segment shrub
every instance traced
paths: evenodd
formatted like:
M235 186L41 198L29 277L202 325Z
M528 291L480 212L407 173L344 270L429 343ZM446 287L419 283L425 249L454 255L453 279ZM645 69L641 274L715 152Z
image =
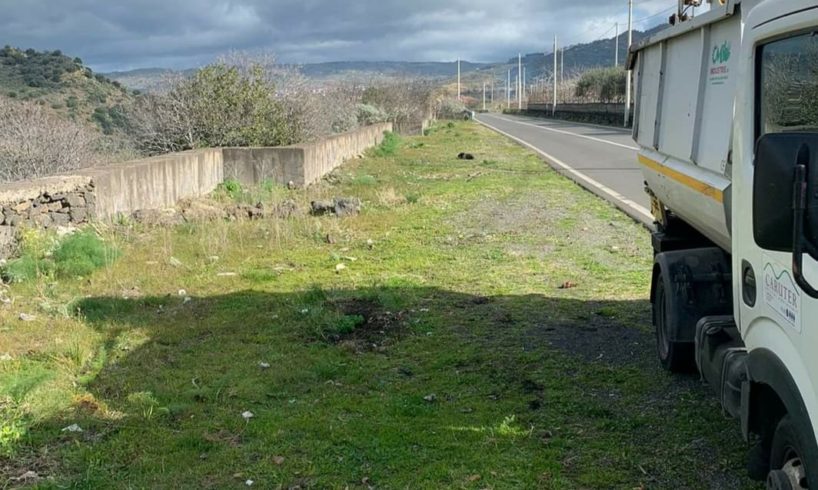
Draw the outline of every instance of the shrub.
M72 278L86 276L98 269L112 263L119 255L119 251L114 247L105 243L97 234L89 230L78 232L58 242L53 235L34 230L23 231L20 257L8 262L2 271L3 279L9 282L25 282L34 280L42 276L52 275L63 278Z
M380 157L391 156L397 151L400 145L401 141L400 137L394 133L388 131L384 133L384 138L380 145L373 150L374 155Z
M244 72L235 67L222 64L214 64L199 70L192 78L178 80L167 94L142 96L131 116L131 125L137 145L144 153L155 154L204 147L253 146L277 146L295 142L281 106L274 98L274 87L265 77L261 67L255 66Z
M438 102L437 109L437 117L440 119L460 119L462 115L467 109L463 102L454 97L448 97Z
M107 244L93 231L82 231L69 236L61 242L53 253L53 258L56 274L61 277L77 277L86 276L98 269L110 264L119 257L119 250Z
M99 137L93 131L80 124L62 118L51 109L42 104L15 100L0 96L0 114L4 114L0 121L0 181L13 181L42 176L71 170L95 164L100 158L97 152Z
M234 179L228 179L218 185L217 190L225 194L230 198L234 200L239 200L244 193L241 183Z
M575 96L603 103L618 102L622 102L626 88L627 72L621 67L610 67L590 70L582 74L576 85L575 92Z
M375 124L387 121L387 114L377 107L367 104L357 104L357 112L358 110L357 119L358 123L363 126Z

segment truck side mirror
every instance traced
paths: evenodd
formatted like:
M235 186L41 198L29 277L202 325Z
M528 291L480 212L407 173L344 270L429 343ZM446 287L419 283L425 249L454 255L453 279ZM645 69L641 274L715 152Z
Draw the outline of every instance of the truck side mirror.
M794 209L796 166L803 165L806 170L807 195L806 212L804 218L804 237L808 243L816 244L818 236L818 203L818 165L812 163L818 156L818 133L771 133L760 138L756 145L753 196L753 215L754 237L758 246L767 250L785 252L792 252L794 244L793 239L795 227Z

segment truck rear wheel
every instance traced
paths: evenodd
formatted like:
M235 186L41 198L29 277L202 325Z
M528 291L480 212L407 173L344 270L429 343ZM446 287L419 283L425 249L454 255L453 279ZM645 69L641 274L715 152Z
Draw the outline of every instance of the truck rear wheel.
M818 462L808 459L808 443L802 439L806 436L803 431L799 431L792 417L787 414L778 425L773 438L770 459L771 469L767 481L767 488L773 490L796 490L814 488L818 488Z
M684 342L675 342L670 340L672 336L671 330L672 316L676 310L674 302L674 295L668 293L669 287L664 272L660 270L655 280L655 288L653 298L653 322L656 333L658 358L662 367L669 371L677 373L689 373L695 368L694 355L695 344Z

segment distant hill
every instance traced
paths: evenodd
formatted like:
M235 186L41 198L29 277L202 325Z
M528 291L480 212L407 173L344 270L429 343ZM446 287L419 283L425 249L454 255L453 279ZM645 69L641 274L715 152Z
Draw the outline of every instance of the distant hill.
M565 48L563 61L562 54L557 61L563 66L566 74L584 71L592 68L614 66L616 54L616 36L606 39L602 39L588 43L575 44ZM522 62L526 69L526 74L529 79L543 75L548 75L553 71L554 53L531 53L523 56ZM646 31L633 31L633 43L635 44L667 27L664 24ZM623 66L627 58L627 32L619 35L619 63ZM518 61L518 57L512 57L505 63L489 67L490 71L502 68L503 73L508 69L512 69L514 74Z
M366 74L391 77L400 76L439 78L456 76L457 70L457 62L404 62L382 61L377 62L359 61L342 61L300 65L301 72L312 78L336 78L351 74L359 75ZM461 73L463 74L475 71L491 65L484 63L474 63L466 61L461 61Z
M289 65L290 68L297 69L310 79L326 81L364 81L375 79L402 77L447 78L457 76L457 62L420 62L368 61L342 61L300 65ZM106 73L105 76L130 88L145 91L160 91L165 85L167 78L180 74L185 75L194 72L195 70L176 71L158 68L148 68L128 71ZM464 75L490 66L490 64L461 61L461 71Z
M438 79L453 79L457 72L457 62L342 61L291 66L301 70L303 74L312 79L323 81L361 81L408 76ZM568 46L565 51L564 67L567 73L586 70L590 68L613 65L615 53L615 37ZM166 69L149 68L120 72L107 73L106 76L132 89L149 91L160 90L168 76L181 73L186 74L194 70L176 72ZM484 79L487 72L495 73L498 79L504 79L507 69L516 69L518 59L514 57L505 62L487 63L461 62L461 72L464 83ZM551 73L553 67L553 53L532 53L524 56L523 61L529 78ZM646 32L634 31L633 36L634 44L666 27L659 26ZM624 64L627 54L627 34L623 32L620 36L620 63Z
M178 71L162 68L144 68L142 69L105 73L105 76L133 90L152 92L160 91L167 87L168 80L174 76L191 74L196 71L193 69Z
M49 106L60 114L77 121L92 123L105 133L110 135L122 121L122 106L132 99L133 93L121 84L93 71L84 65L80 58L71 58L60 51L42 52L31 49L23 50L6 45L0 52L0 95L22 100L28 100Z

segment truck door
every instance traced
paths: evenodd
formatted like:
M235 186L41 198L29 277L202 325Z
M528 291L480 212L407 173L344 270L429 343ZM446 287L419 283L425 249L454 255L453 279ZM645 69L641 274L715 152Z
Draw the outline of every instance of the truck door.
M779 8L771 19L755 19L752 14L746 22L742 52L743 73L738 97L733 180L733 268L737 283L734 289L737 318L749 353L770 353L783 364L796 386L813 426L818 426L818 299L810 298L797 283L794 273L792 248L760 245L758 238L759 202L770 204L776 196L765 194L766 182L758 182L757 150L765 135L779 134L814 133L814 140L818 142L818 9L802 9L806 2L788 1L775 2ZM818 287L818 260L804 253L803 273L809 282ZM792 201L775 203L786 218L792 218ZM778 146L792 158L793 168L800 149ZM818 174L818 154L813 154L811 172ZM808 231L810 236L818 237L818 229ZM779 234L785 243L788 230ZM781 16L789 7L794 14ZM794 182L789 178L790 193Z

